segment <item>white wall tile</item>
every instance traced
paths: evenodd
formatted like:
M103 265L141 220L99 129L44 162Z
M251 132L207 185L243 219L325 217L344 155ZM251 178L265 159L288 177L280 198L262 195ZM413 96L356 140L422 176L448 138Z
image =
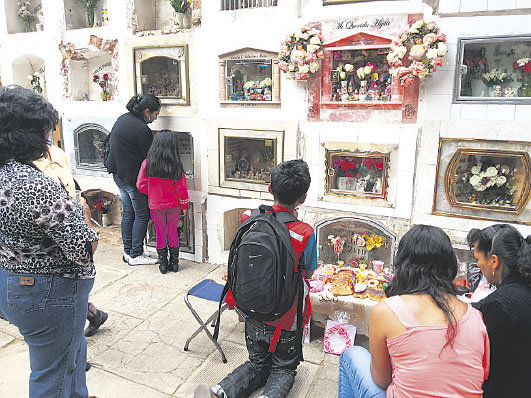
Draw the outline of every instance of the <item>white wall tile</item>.
M531 123L520 123L500 122L500 128L496 138L503 140L530 141L531 141Z
M439 7L439 12L442 13L454 13L459 12L461 0L440 0Z
M461 110L461 120L487 120L487 105L479 104L465 104L467 105L462 105Z
M517 0L517 4L516 7L519 8L531 8L531 0Z
M427 99L426 107L425 118L430 119L449 119L451 114L452 102L452 97L451 93L446 95L429 95Z
M453 94L454 70L438 70L434 74L430 79L428 83L428 94Z
M466 12L483 11L487 10L487 0L462 0L460 6L460 12Z
M433 197L436 177L436 165L420 165L417 167L416 178L416 191L414 207L414 213L432 214Z
M509 121L513 121L515 116L515 105L491 104L487 105L487 120L496 120Z
M488 10L500 10L511 9L515 9L517 4L517 0L488 0Z
M450 116L452 120L457 120L461 119L461 105L459 104L452 104L451 107L451 116Z
M517 105L515 111L515 121L531 121L531 105Z

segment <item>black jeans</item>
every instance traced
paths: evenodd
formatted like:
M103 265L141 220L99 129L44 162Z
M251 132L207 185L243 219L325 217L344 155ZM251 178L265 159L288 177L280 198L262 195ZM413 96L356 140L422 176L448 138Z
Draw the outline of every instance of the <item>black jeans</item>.
M297 340L297 332L282 330L276 349L274 353L267 352L274 333L275 327L254 320L246 319L245 325L246 343L249 356L249 360L235 370L219 383L229 398L247 398L256 390L265 385L263 396L270 398L281 398L286 397L293 386L297 367L299 363L298 348L301 342Z

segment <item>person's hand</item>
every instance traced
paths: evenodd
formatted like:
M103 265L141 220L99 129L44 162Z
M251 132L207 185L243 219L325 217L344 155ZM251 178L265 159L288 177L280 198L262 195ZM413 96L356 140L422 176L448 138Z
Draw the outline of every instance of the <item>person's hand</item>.
M183 216L186 216L187 214L187 210L189 209L183 209L182 212L183 212Z

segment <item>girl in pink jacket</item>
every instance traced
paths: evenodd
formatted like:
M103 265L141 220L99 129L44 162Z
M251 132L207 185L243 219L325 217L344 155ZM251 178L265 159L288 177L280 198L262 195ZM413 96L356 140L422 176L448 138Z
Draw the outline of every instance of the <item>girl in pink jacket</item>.
M179 237L177 231L178 222L182 211L185 216L188 208L188 192L182 163L179 156L177 134L168 130L163 130L156 134L146 159L142 162L136 184L139 191L148 195L149 207L156 230L156 246L159 259L159 270L163 275L169 270L177 272L179 267ZM168 241L170 257L168 261Z

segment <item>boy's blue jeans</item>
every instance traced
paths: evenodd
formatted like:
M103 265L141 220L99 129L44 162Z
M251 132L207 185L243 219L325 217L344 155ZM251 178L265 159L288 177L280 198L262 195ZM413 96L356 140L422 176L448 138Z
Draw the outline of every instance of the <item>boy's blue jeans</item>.
M18 327L29 347L31 371L29 385L29 398L88 398L85 374L87 348L84 333L88 304L88 296L95 279L73 279L52 275L40 275L12 273L0 268L0 316Z
M358 346L354 346L344 351L340 358L339 369L339 375L338 398L386 398L386 391L380 388L373 380L370 369L371 359L371 355L365 348Z
M268 352L270 342L274 333L275 327L254 320L246 319L245 326L246 344L250 359L237 368L223 380L219 384L228 398L247 398L256 390L265 385L262 397L273 398L282 398L287 396L293 385L296 373L296 369L299 363L298 348L301 343L297 341L297 332L282 330L275 353Z
M122 206L122 210L121 233L125 252L134 258L143 254L143 249L144 239L147 231L147 227L150 216L149 211L147 195L140 192L134 185L130 185L124 182L114 173L113 178L120 191Z

